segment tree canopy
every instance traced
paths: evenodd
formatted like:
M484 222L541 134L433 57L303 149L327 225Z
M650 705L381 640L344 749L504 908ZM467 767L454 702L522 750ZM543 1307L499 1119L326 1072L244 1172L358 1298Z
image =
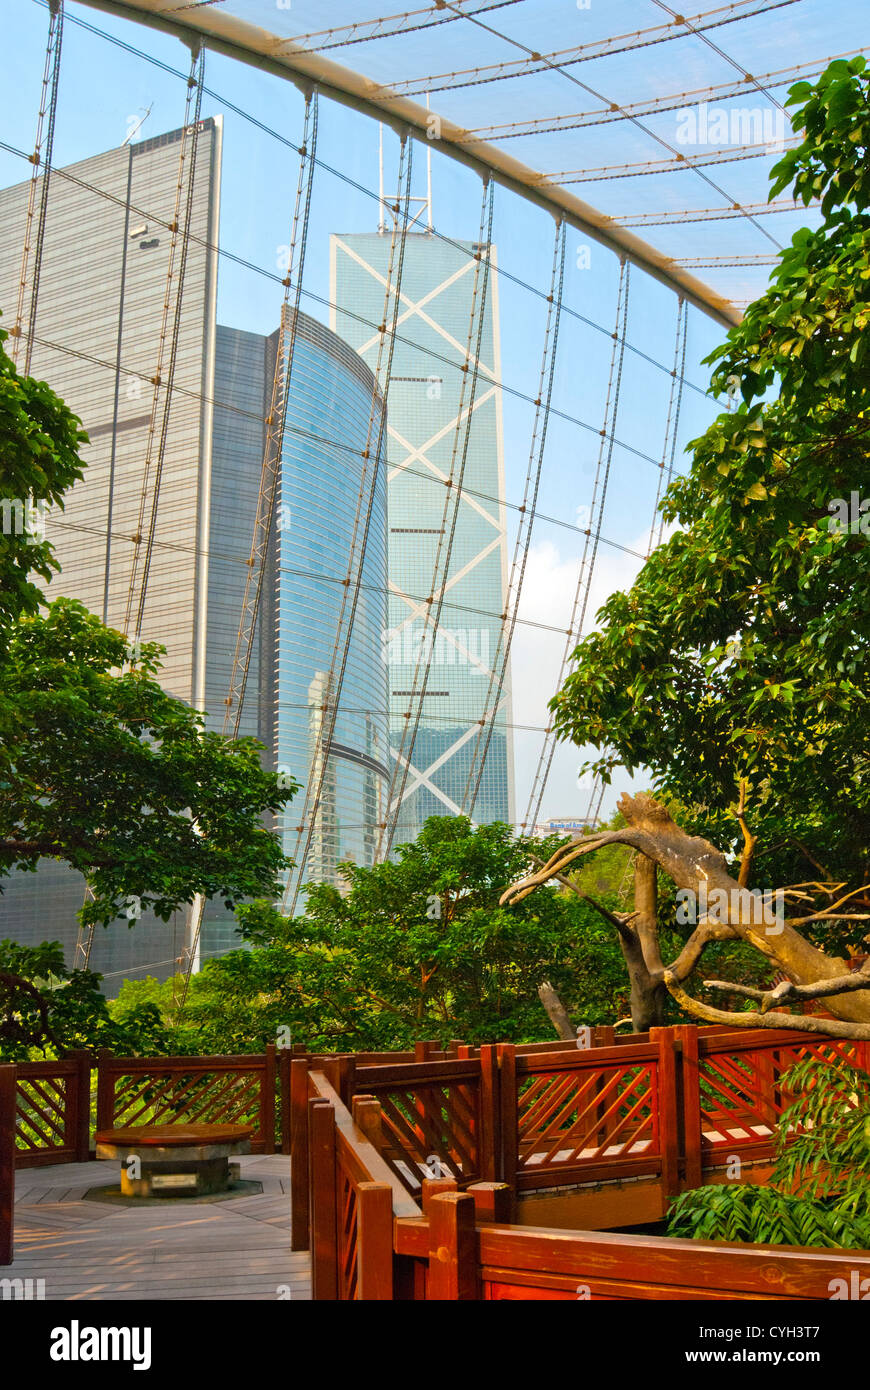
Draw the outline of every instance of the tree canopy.
M870 86L864 58L831 63L816 84L799 83L790 90L794 128L805 136L773 169L771 198L791 183L797 199L820 199L821 226L798 231L771 276L770 286L711 357L714 393L740 389L739 406L718 415L702 437L693 441L690 470L668 489L661 510L679 528L647 561L629 592L612 594L598 615L600 626L576 648L575 667L552 704L559 734L598 750L594 766L606 781L617 764L649 768L658 796L623 797L626 828L588 836L509 889L502 901L520 902L539 885L606 845L629 845L637 851L635 912L610 915L630 968L635 1026L660 1019L666 990L689 1014L711 1022L807 1028L837 1036L870 1037L870 957L855 971L844 957L859 953L870 907L870 704L865 675L870 639L870 497L862 497L868 454L868 323L870 319ZM760 1001L757 1009L723 1010L703 1003L685 987L707 949L725 942L756 949L776 974L768 986L716 979L704 987ZM696 905L682 948L669 964L663 961L658 869ZM819 999L835 1017L802 1019L772 1011ZM765 914L764 888L781 899L778 910ZM709 888L720 900L712 911L701 901Z
M771 198L791 183L797 199L821 198L822 226L797 232L772 274L770 286L712 355L714 392L739 391L739 406L718 416L701 438L692 441L690 471L671 485L661 509L680 528L648 560L630 591L612 594L599 614L600 628L578 645L575 668L552 704L560 734L599 750L594 764L607 780L615 764L649 768L657 792L678 799L707 835L731 840L738 785L746 777L755 829L765 849L768 882L776 877L867 877L870 832L870 714L866 672L870 642L870 487L867 483L870 291L870 88L863 58L832 63L814 86L799 82L788 95L803 141L773 169Z
M468 1042L528 1039L551 1035L537 991L542 982L550 982L576 1023L598 1024L623 1011L627 992L620 956L608 924L586 904L555 888L545 890L518 912L500 909L497 901L505 883L529 866L533 856L548 855L558 841L537 842L517 837L502 823L473 828L466 817L429 818L415 843L398 847L396 860L369 867L346 864L342 889L321 883L310 888L305 915L288 920L267 902L239 907L242 934L250 947L207 962L193 980L181 1020L176 1015L171 985L126 984L119 995L117 1016L144 999L157 999L186 1049L208 1044L207 1050L254 1050L281 1036L320 1050L388 1049L408 1046L418 1039L459 1037Z
M63 494L83 476L84 466L77 451L88 438L74 415L46 383L19 374L3 346L9 334L0 329L0 481L3 499L11 509L17 503L18 528L13 523L15 512L4 513L0 539L0 655L13 625L25 615L39 611L42 591L34 581L34 574L46 582L59 567L50 544L35 531L22 530L25 504L63 508Z

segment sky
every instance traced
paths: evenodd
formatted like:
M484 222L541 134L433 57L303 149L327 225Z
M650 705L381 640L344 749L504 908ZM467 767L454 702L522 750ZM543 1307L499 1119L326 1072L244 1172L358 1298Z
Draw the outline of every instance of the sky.
M518 820L523 817L563 652L565 628L570 615L588 517L608 387L619 269L615 255L569 228L557 368L540 494L512 659ZM221 258L218 322L266 334L274 329L281 300L281 256L290 236L304 100L291 84L211 52L207 55L202 114L224 117L220 244L258 269ZM668 416L679 302L671 289L634 270L631 279L627 333L608 493L585 630L609 592L630 586L649 545ZM180 40L71 2L66 13L157 60L152 62L70 21L66 26L54 161L60 167L119 145L141 119L137 139L159 134L182 124L189 53ZM493 236L498 258L507 501L516 505L522 497L530 451L550 280L555 224L549 213L497 187ZM378 226L378 124L365 116L321 100L318 159L302 300L304 311L329 322L329 233L371 231ZM761 72L858 46L864 6L850 0L833 8L816 0L790 0L760 38L738 26L710 31L718 44ZM48 15L42 0L5 0L0 82L15 98L4 103L0 141L19 153L32 150ZM524 41L546 28L547 50L667 21L663 7L648 0L592 0L592 8L558 0L527 0L512 7L500 23ZM701 89L733 69L695 39L682 69L670 44L574 68L587 84L618 84L622 103L644 94ZM472 52L452 25L449 45L439 52L430 31L326 54L377 76L435 72L519 55L477 31ZM440 106L475 127L540 114L590 109L590 97L544 71L536 88L522 87L514 103L504 84L443 92ZM629 123L585 132L583 149L561 135L511 141L510 152L547 170L663 158L662 148ZM724 329L696 309L688 310L685 371L675 453L677 470L686 469L685 445L703 431L720 407L706 393L709 371L701 359L724 338ZM432 142L433 219L437 231L452 238L477 239L482 185L477 175L444 156ZM579 186L578 195L610 212L713 206L710 188L683 179L662 187L652 178ZM233 12L286 35L376 14L384 4L233 1ZM576 817L586 811L590 791L578 777L583 751L562 745L557 750L541 816ZM758 224L708 222L693 224L691 252L707 247L711 256L771 252ZM762 200L772 157L711 168L721 188L745 201ZM19 182L30 172L20 155L0 148L0 187ZM727 289L749 298L768 272L731 269ZM780 244L815 214L788 213L768 219ZM384 136L386 188L395 186L398 141L388 129ZM688 228L660 233L669 254L686 254ZM605 815L631 780L621 773L605 796ZM426 152L417 145L415 192L425 191ZM673 110L656 119L672 145L678 118ZM509 510L509 555L518 514Z

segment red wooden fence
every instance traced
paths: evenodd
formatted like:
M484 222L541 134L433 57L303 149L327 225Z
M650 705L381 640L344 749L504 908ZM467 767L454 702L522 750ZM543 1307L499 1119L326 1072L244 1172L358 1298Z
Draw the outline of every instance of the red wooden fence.
M11 1264L13 1257L16 1104L16 1068L10 1065L0 1065L0 1266Z
M540 1057L514 1056L506 1046L502 1050L502 1124L505 1161L500 1175L519 1191L642 1175L659 1175L676 1164L677 1120L673 1045L667 1030L657 1030L661 1036L631 1048L615 1047Z
M99 1053L96 1129L126 1128L140 1124L186 1124L229 1123L253 1125L252 1153L275 1152L278 1064L276 1047L271 1044L263 1055L183 1056L139 1059Z
M367 1138L377 1101L357 1101L356 1122L325 1075L297 1061L293 1092L298 1098L304 1078L307 1120L294 1127L294 1135L307 1134L313 1297L319 1301L397 1300L401 1301L542 1300L828 1300L834 1290L870 1276L870 1253L717 1243L609 1233L593 1233L517 1227L504 1223L506 1183L477 1183L460 1193L453 1179L423 1180L418 1206Z
M387 1206L411 1220L428 1220L428 1202L440 1184L471 1192L479 1221L507 1214L518 1194L635 1178L653 1179L666 1197L699 1184L735 1155L747 1162L771 1157L774 1125L788 1102L781 1075L803 1055L838 1058L870 1070L870 1045L782 1031L738 1032L682 1026L616 1040L611 1030L596 1030L598 1046L584 1050L565 1043L437 1048L419 1043L410 1061L383 1060L384 1053L310 1058L271 1047L262 1055L130 1059L101 1053L97 1065L97 1128L144 1123L245 1121L254 1125L254 1152L275 1151L292 1152L292 1248L307 1248L311 1223L321 1222L323 1249L337 1249L332 1270L318 1276L329 1297L382 1296L358 1291L386 1288L384 1223ZM89 1156L91 1067L85 1053L64 1059L0 1068L0 1255L11 1257L11 1209L14 1167L81 1160ZM399 1259L393 1271L402 1288L424 1289L428 1275ZM435 1222L454 1222L461 1243L462 1204L446 1204ZM486 1297L516 1297L477 1271L475 1289L491 1288ZM374 1273L359 1264L361 1248L381 1250ZM333 1121L313 1111L333 1106Z
M870 1044L781 1031L730 1031L683 1026L615 1039L611 1028L593 1030L599 1045L585 1051L565 1042L438 1049L426 1041L407 1054L312 1055L270 1047L265 1054L203 1057L121 1058L102 1052L97 1063L97 1128L140 1123L247 1122L255 1126L254 1151L291 1151L291 1126L298 1107L291 1102L291 1063L323 1068L346 1104L355 1096L373 1096L379 1104L382 1154L394 1177L413 1195L434 1170L466 1187L480 1181L508 1180L519 1192L627 1176L660 1175L673 1192L677 1173L691 1186L734 1153L748 1160L771 1156L773 1126L788 1102L778 1079L801 1056L838 1057L870 1070ZM19 1064L16 1070L16 1166L80 1161L87 1157L91 1127L91 1063L84 1052L60 1060Z
M831 1298L835 1280L852 1281L870 1275L870 1253L718 1243L606 1232L573 1232L480 1223L472 1193L435 1195L425 1217L395 1220L394 1246L397 1258L414 1266L410 1279L416 1298L443 1300L710 1300L825 1300Z
M88 1161L90 1122L90 1083L91 1067L89 1054L81 1051L59 1060L18 1064L16 1071L16 1166L23 1168L68 1162Z

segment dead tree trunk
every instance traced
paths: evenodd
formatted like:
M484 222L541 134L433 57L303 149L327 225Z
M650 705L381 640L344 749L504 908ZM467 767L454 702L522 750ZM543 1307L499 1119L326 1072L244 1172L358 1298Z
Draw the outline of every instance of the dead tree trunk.
M663 974L664 967L659 948L657 925L657 871L655 861L640 852L636 858L634 872L635 914L630 926L636 943L633 962L629 960L624 938L620 935L620 942L629 971L630 987L630 1006L634 1032L643 1032L654 1026L663 1026L666 1020L667 991Z
M539 998L559 1038L566 1040L575 1040L576 1034L567 1012L557 992L550 983L545 981L540 984L538 988Z
M746 873L738 880L730 874L724 856L708 840L687 834L676 824L665 807L649 795L623 796L618 805L628 824L622 829L597 833L560 848L541 869L507 889L500 902L518 901L539 886L555 878L564 883L571 863L607 844L622 844L636 849L635 913L621 919L589 900L616 927L631 981L632 1022L660 1017L665 988L691 1013L711 1021L737 1022L746 1026L772 1026L778 1019L767 1015L773 993L749 990L763 1001L760 1013L732 1014L710 1008L689 997L681 986L697 965L707 945L714 940L742 940L752 945L792 982L793 998L826 997L828 1010L848 1027L808 1017L801 1026L836 1036L870 1037L870 968L850 973L846 961L817 949L795 928L842 915L838 910L854 893L804 917L781 918L772 924L759 920L746 887ZM676 960L667 967L662 963L656 928L655 899L656 866L666 873L678 887L700 896L702 886L710 899L717 889L730 906L725 916L702 918ZM778 1015L783 1026L798 1026L788 1015ZM779 990L775 1002L788 998L788 988ZM755 843L748 837L746 867Z

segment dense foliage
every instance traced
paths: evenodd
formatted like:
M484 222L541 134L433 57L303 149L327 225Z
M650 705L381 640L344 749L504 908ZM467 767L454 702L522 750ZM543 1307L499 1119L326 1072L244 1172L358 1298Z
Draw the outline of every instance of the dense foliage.
M0 942L0 1002L14 1005L0 1010L0 1058L4 1061L24 1061L35 1058L64 1056L70 1050L107 1048L120 1055L151 1055L172 1052L171 1040L157 1007L144 998L126 1012L122 1021L114 1018L100 987L100 976L88 970L71 971L66 966L61 945L50 941L31 948L5 939ZM33 995L18 984L8 991L3 988L5 974L34 987ZM49 1033L45 1034L38 1001L45 1001ZM38 1047L30 1040L36 1035L39 1039Z
M630 591L612 595L599 614L600 628L579 644L576 668L553 703L561 735L598 749L595 765L607 780L615 764L650 768L656 789L690 810L686 826L725 846L735 836L731 811L741 777L749 779L751 821L763 844L757 870L770 885L824 875L860 884L870 878L870 708L865 676L870 650L870 500L867 493L870 291L870 81L861 58L831 64L816 84L792 87L793 125L805 139L774 168L771 197L790 183L801 200L821 199L822 222L817 231L799 230L772 273L770 286L712 356L714 392L739 391L739 407L719 415L701 438L693 440L690 472L673 483L662 504L665 517L680 527L648 560Z
M422 1038L459 1038L471 1042L552 1037L552 1030L536 994L543 979L553 983L576 1024L609 1021L625 1006L623 962L609 925L573 895L550 888L513 911L497 907L505 884L526 870L530 853L548 854L556 841L540 844L513 836L507 825L493 824L474 829L466 818L432 817L414 844L399 847L396 860L366 868L347 864L344 892L326 884L311 887L305 916L288 919L263 902L238 908L242 933L250 948L205 963L193 983L182 1018L177 1017L171 984L126 983L113 1010L122 1020L128 1007L144 999L157 1000L185 1049L253 1051L278 1038L330 1050L397 1048Z

